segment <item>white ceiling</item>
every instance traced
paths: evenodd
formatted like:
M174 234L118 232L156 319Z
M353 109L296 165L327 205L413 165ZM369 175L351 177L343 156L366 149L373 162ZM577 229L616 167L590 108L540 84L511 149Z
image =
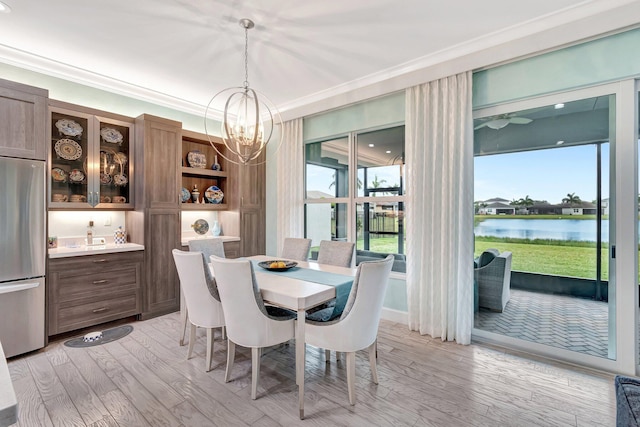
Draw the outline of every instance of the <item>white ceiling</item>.
M244 31L237 22L241 17L255 20L256 28L249 31L249 81L252 87L264 93L283 111L379 82L485 48L494 46L635 2L631 0L539 0L531 1L495 0L323 0L319 1L259 0L1 0L12 8L11 14L0 14L0 61L38 71L190 112L201 113L213 94L226 87L241 85L244 79Z

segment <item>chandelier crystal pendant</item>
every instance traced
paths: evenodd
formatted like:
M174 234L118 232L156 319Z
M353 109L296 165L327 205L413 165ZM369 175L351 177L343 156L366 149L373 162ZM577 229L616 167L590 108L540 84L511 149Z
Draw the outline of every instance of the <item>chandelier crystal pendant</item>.
M248 30L254 27L254 22L249 19L241 19L238 24L245 29L245 47L244 56L245 78L242 87L233 87L224 89L213 96L207 106L204 119L205 131L209 139L210 144L218 154L232 163L242 165L257 165L262 164L266 161L254 161L264 152L274 133L274 127L283 124L278 110L266 96L249 86L248 75ZM226 149L226 153L221 152L213 141L207 127L209 113L219 100L225 99L220 132ZM282 142L281 132L278 148Z

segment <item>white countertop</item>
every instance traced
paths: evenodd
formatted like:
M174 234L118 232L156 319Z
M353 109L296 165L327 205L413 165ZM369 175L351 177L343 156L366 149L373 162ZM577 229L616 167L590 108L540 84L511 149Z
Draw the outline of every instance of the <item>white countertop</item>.
M60 247L52 249L48 249L49 258L60 258L80 256L122 252L139 251L144 250L144 246L139 244L131 243L120 244L108 243L103 245L95 245L89 246L83 245Z
M1 343L0 344L0 427L9 426L17 422L17 401L7 364Z
M222 242L229 241L240 241L240 238L236 236L214 236L210 234L201 235L197 235L183 234L181 238L181 246L187 246L189 241L198 239L218 239L224 241Z

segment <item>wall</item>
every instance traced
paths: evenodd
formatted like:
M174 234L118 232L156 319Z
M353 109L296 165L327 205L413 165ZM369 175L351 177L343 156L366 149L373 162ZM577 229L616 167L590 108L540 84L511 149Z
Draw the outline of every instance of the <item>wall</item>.
M114 232L119 226L125 227L125 211L99 211L51 211L48 213L49 219L49 227L48 234L50 237L67 238L85 238L89 221L94 221L94 226L93 233L94 237L102 237L113 238Z
M477 72L473 76L473 108L479 108L505 102L561 91L630 78L638 75L640 70L640 56L634 53L640 44L640 28L625 32L519 61Z

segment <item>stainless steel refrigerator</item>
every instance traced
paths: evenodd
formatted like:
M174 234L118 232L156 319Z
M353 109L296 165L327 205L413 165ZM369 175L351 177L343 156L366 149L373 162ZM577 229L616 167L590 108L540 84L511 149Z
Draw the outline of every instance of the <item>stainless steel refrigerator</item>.
M45 272L46 250L45 161L0 157L0 338L6 357L10 357L44 347L45 343Z

